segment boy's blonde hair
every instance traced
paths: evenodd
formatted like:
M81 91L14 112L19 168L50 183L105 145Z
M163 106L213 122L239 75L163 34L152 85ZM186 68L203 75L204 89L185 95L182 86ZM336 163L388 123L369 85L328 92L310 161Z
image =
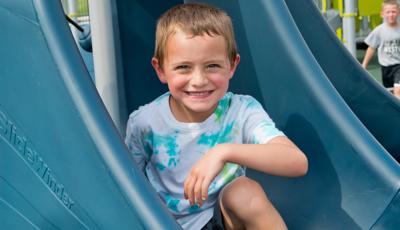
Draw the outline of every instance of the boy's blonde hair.
M389 5L395 5L398 9L400 6L397 0L384 0L382 4L382 8L383 10L384 6Z
M168 39L178 30L182 31L193 36L200 36L206 34L210 36L221 36L225 39L228 57L232 65L237 55L237 48L232 25L231 19L224 11L205 4L197 3L190 3L186 4L180 4L170 9L161 16L157 22L154 58L158 59L159 64L161 67L166 56L166 47Z

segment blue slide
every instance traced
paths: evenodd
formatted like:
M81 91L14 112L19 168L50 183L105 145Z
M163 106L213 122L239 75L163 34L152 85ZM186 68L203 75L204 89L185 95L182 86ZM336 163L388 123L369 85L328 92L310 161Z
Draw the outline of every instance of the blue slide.
M0 132L0 229L180 229L161 203L141 172L137 169L103 105L71 35L59 2L38 0L0 0L0 30ZM260 101L280 128L306 153L309 160L309 174L300 178L275 177L249 170L249 176L260 182L288 225L289 229L396 229L400 224L400 166L384 147L388 149L372 130L369 123L359 119L363 114L355 110L363 104L354 106L338 88L312 46L314 40L306 39L295 15L295 1L272 0L236 1L208 0L207 2L224 9L232 16L242 61L231 84L232 92L252 95ZM118 16L126 97L129 112L167 90L158 81L150 65L153 48L155 21L164 10L180 1L117 0ZM333 62L342 57L335 53L330 56ZM296 0L307 5L312 1ZM358 63L353 63L351 68L359 68Z
M347 51L340 43L336 36L331 30L322 18L322 16L311 0L306 1L286 0L286 3L297 26L308 46L322 68L331 82L352 110L374 136L397 161L400 161L400 101L394 97L371 77L368 74Z

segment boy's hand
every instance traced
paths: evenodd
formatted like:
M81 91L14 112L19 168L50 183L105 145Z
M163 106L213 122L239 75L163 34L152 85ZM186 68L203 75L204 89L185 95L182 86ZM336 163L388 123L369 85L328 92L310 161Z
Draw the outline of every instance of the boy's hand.
M185 199L189 199L190 205L198 204L201 207L203 203L208 197L208 190L209 186L212 181L218 174L223 168L224 164L222 149L222 145L217 145L209 151L198 161L194 164L185 181L184 185L184 189Z

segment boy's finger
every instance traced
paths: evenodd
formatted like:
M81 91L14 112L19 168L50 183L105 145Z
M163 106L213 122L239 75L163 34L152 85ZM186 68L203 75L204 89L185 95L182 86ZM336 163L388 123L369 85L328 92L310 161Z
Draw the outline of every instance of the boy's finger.
M206 178L207 179L204 179L202 184L201 191L201 198L203 202L208 199L208 189L211 182L211 180Z
M184 195L185 199L189 199L189 184L191 183L190 180L191 182L191 177L189 177L185 180L184 185Z
M193 200L195 199L194 194L194 186L196 182L196 180L192 178L189 178L188 182L187 183L187 187L186 185L185 191L186 195L189 200L189 202L191 206L194 205L195 201Z
M202 185L203 181L202 179L198 179L194 187L194 191L195 203L196 203L201 207L203 203L202 196Z

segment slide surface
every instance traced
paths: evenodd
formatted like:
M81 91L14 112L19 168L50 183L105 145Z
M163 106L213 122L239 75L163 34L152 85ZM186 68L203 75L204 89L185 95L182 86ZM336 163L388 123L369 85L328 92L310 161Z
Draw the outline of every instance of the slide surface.
M302 1L290 0L285 0L291 14L295 21L297 26L308 46L329 79L334 86L352 110L374 136L387 150L393 157L400 161L400 101L393 96L369 75L346 50L322 18L320 13L311 0Z
M0 202L0 229L177 229L178 225L161 203L141 172L136 169L122 140L115 128L99 97L72 37L59 1L26 0L10 1L0 0L0 26L2 33L0 40Z
M71 36L58 1L24 0L12 1L0 0L0 30L5 32L0 38L0 167L0 229L178 229L178 226L158 199L143 175L137 170L98 95ZM269 197L283 216L290 229L393 229L400 224L400 198L398 194L400 183L400 169L398 164L357 117L350 103L334 88L322 63L311 50L296 25L284 1L273 0L237 1L211 0L204 1L224 9L232 16L242 61L231 84L231 92L253 95L261 102L279 127L306 153L309 160L309 174L300 178L279 178L248 170L248 175L262 184ZM166 90L158 81L150 65L153 48L155 21L162 12L179 1L116 0L128 111L155 98Z

